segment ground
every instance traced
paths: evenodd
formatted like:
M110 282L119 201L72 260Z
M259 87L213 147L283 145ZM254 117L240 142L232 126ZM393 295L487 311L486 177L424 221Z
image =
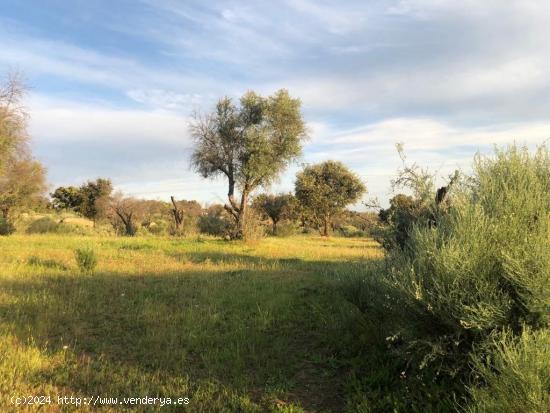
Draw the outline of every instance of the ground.
M339 278L358 271L381 256L381 250L373 240L362 238L353 239L300 236L285 238L270 238L250 244L195 237L185 239L90 237L66 235L15 235L0 238L0 411L35 411L39 406L14 407L12 397L50 396L51 400L41 411L119 411L106 403L99 409L84 405L92 398L152 397L189 398L188 407L165 406L161 411L226 412L337 412L346 410L345 390L351 371L337 358L338 343L345 342L351 313L357 311L339 292L335 284ZM94 274L80 274L74 258L74 249L89 246L97 252L98 264ZM83 397L81 406L57 404L58 396ZM133 411L150 411L151 407L134 407Z

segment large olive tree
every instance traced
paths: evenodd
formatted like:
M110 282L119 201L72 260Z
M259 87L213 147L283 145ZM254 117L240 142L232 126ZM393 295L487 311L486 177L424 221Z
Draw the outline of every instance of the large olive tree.
M195 144L192 160L194 168L204 177L224 176L228 183L228 203L224 207L235 220L235 237L242 237L250 195L258 187L268 185L294 160L301 154L302 143L306 136L304 123L300 109L301 105L300 101L289 96L287 90L280 90L270 97L263 97L253 92L246 93L240 100L240 105L235 104L231 99L226 97L218 101L215 112L205 116L197 116L191 127L191 131ZM240 192L240 198L235 192Z
M332 217L343 210L346 206L359 200L366 191L366 187L358 177L340 162L332 161L327 161L322 163L305 167L305 169L297 174L295 186L295 194L297 199L319 227L322 235L327 237Z

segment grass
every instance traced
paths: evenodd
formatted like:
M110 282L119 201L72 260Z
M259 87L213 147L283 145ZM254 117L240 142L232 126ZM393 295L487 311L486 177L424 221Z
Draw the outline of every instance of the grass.
M16 235L0 239L0 411L22 411L9 404L10 396L49 395L55 399L59 396L144 397L189 397L187 410L195 412L335 412L354 409L348 397L353 361L342 359L343 347L354 340L350 324L361 313L339 292L335 275L363 273L368 264L381 257L381 250L373 240L311 237L270 238L253 245L205 238L197 239L88 237L55 235ZM93 275L80 275L74 257L73 250L93 246L99 262ZM181 407L164 406L163 411L181 411ZM114 407L105 405L98 411L119 411ZM66 411L54 404L46 411ZM77 411L93 411L89 406L80 406Z

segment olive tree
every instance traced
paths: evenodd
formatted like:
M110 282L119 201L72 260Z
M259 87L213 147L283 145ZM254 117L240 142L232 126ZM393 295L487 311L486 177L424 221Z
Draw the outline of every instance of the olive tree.
M270 97L263 97L253 92L246 93L240 100L240 105L235 104L232 99L226 97L219 100L213 113L206 115L197 115L191 127L191 132L195 144L192 161L195 170L203 176L212 178L222 176L228 180L228 202L224 207L233 218L235 223L235 231L233 235L238 238L242 237L250 195L257 187L269 185L293 161L301 154L302 143L306 136L305 127L300 108L301 104L300 100L290 97L286 90L280 90Z
M327 237L332 217L343 210L346 206L359 200L366 191L366 187L358 177L340 162L332 161L328 161L314 165L306 166L303 171L299 172L295 183L295 196L319 227L322 235Z
M277 235L277 225L281 220L290 216L292 200L293 196L290 194L279 194L275 195L267 194L260 194L253 200L253 206L265 216L269 218L272 222L272 229L273 235Z

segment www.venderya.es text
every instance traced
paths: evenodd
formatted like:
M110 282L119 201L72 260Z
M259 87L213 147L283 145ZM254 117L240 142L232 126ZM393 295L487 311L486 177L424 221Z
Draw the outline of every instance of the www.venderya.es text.
M189 397L153 397L149 396L135 397L123 397L101 396L94 395L90 396L60 396L38 395L30 395L28 396L12 396L10 399L11 404L17 406L29 406L54 405L77 406L113 406L117 405L124 406L157 406L161 407L168 406L184 406L190 403Z

